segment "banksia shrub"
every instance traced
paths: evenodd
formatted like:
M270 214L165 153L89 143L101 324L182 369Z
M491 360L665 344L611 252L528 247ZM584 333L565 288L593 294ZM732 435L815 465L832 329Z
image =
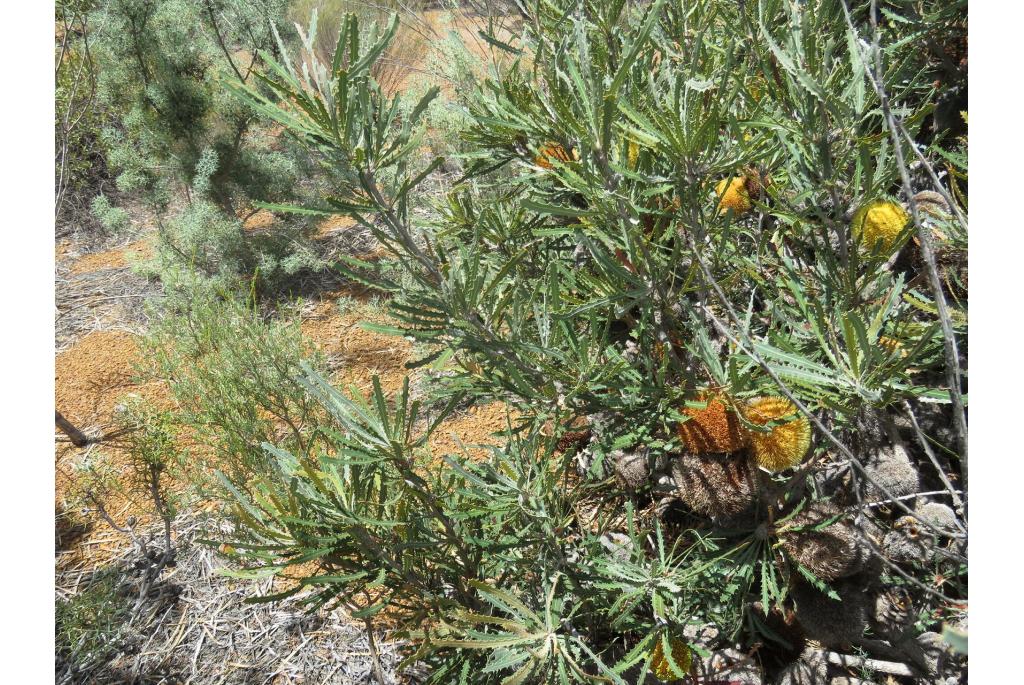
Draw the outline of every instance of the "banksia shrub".
M757 475L746 454L742 452L738 454L718 455L684 454L677 457L671 462L671 477L676 489L676 496L696 513L718 520L732 518L750 509L756 498L757 488Z
M807 418L797 413L797 408L788 400L774 395L752 399L745 409L746 419L755 425L764 425L780 420L779 425L774 425L766 432L750 431L751 450L758 465L772 472L776 472L799 464L810 447L811 429Z
M860 540L858 532L850 521L841 518L821 529L815 529L830 519L842 516L841 510L827 502L815 502L788 522L787 528L803 528L782 534L782 546L796 562L809 570L818 578L829 582L859 572L870 555L870 551Z
M791 403L809 402L858 459L868 460L888 434L856 430L855 417L868 406L885 416L911 400L943 401L943 349L928 291L885 259L862 259L840 218L844 198L879 198L897 190L899 178L870 84L849 52L858 44L838 3L686 3L554 2L521 5L522 33L488 42L506 53L487 82L466 95L465 167L455 180L444 157L413 156L438 89L398 104L362 71L376 40L357 40L353 19L335 64L308 70L328 75L309 84L297 69L274 70L275 101L250 87L247 94L338 173L319 211L351 214L383 246L388 266L347 259L345 270L388 293L389 330L413 339L424 357L408 364L431 374L419 422L412 408L375 392L371 409L324 389L326 406L337 409L333 453L275 456L266 496L239 504L240 529L263 526L248 542L258 565L319 555L336 566L319 584L324 599L387 601L439 685L464 677L480 683L613 680L652 659L657 635L672 662L666 626L708 625L743 650L760 643L775 662L778 652L763 639L773 629L750 614L754 599L782 611L794 582L824 596L815 572L862 594L870 572L860 569L849 524L811 516L780 551L769 512L820 492L812 470L788 477L793 466L809 458L810 426L789 402L750 391L785 383ZM421 442L412 427L446 431L434 407L501 398L520 415L481 461L454 454L420 469ZM819 636L842 630L858 636L865 612L815 596L796 602ZM884 201L857 214L858 240L877 246L906 225L901 207ZM917 73L898 66L883 73L891 97L913 122L924 120L927 84L909 85ZM544 434L543 423L555 412L588 417L593 433L584 450L558 455L554 445L568 425ZM832 501L865 494L850 462L834 452ZM786 73L760 81L757 107L740 90L755 69L783 61ZM883 352L874 343L880 332L898 336L913 358ZM891 22L902 43L884 56L895 66L914 41L900 22ZM450 365L458 355L478 364L469 374ZM285 507L257 520L248 510ZM863 7L850 21L865 24Z
M874 200L859 207L853 216L852 225L853 235L866 250L873 250L880 242L882 251L888 251L893 247L897 238L908 222L909 216L900 204L889 200Z
M683 449L693 454L728 453L738 451L748 446L750 438L749 433L742 424L737 414L718 397L710 396L702 399L706 404L704 408L684 407L681 412L688 417L688 421L677 423L677 433L682 443Z
M663 637L658 640L653 652L651 664L651 671L659 680L668 681L681 679L690 669L692 658L691 652L686 643L676 637ZM666 654L664 645L667 640L671 658L675 663L677 669L673 669Z

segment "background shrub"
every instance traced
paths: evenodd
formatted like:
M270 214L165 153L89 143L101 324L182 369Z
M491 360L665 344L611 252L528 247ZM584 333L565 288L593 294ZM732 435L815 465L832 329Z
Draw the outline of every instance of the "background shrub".
M177 419L206 449L194 456L192 474L204 489L211 484L202 479L216 468L230 473L237 484L243 485L266 468L267 459L261 446L265 442L275 442L304 454L317 442L314 430L320 411L296 381L302 359L318 360L315 351L302 339L296 318L265 319L246 302L213 293L205 282L198 288L185 286L168 297L156 323L143 344L154 374L170 381L170 389L177 403Z
M273 50L272 22L280 20L286 3L274 1L251 3L197 0L105 0L93 16L95 48L100 67L98 86L102 102L117 118L117 123L104 130L108 159L118 174L118 186L123 190L144 189L159 206L170 204L172 189L188 190L198 175L204 176L204 192L231 214L239 201L270 189L269 178L289 169L281 156L253 136L253 116L245 107L226 95L220 85L225 78L249 78L262 50ZM295 178L279 180L278 190L294 185Z
M106 161L101 151L100 134L106 120L105 111L96 103L97 69L90 40L89 14L94 8L93 0L61 0L55 4L56 23L55 42L55 217L58 228L70 222L64 209L70 208L77 218L89 201L103 185L108 175Z

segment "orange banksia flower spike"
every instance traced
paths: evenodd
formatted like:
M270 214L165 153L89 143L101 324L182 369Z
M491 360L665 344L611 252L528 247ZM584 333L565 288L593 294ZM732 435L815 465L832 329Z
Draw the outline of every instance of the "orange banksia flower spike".
M554 164L550 161L553 159L563 162L569 162L574 160L573 156L569 154L562 145L550 140L540 147L537 155L534 160L536 164L546 169L554 169Z
M730 453L745 448L749 443L749 433L742 424L740 417L718 397L711 396L700 399L707 402L705 408L685 407L680 411L690 419L677 424L677 433L681 440L686 451L696 454L719 453Z

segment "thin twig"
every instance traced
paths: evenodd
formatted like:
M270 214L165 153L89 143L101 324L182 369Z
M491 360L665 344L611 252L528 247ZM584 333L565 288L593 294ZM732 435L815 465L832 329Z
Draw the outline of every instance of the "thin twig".
M882 82L882 52L880 46L877 19L877 0L872 0L869 18L873 32L871 47L873 58L873 68L866 70L876 93L892 140L897 166L899 170L904 194L909 205L920 243L928 277L943 334L947 381L958 434L960 463L965 495L968 483L968 434L966 416L961 391L961 374L957 344L934 254L931 230L922 222L904 157L899 133L900 127L892 111L887 93ZM843 0L844 14L851 33L856 37L857 33L853 24L847 0Z
M364 621L367 635L368 643L374 675L380 685L388 685L387 681L384 674L376 644L373 628L372 618L368 617Z
M908 401L904 400L903 405L912 425L918 443L933 465L940 479L950 495L959 514L966 518L966 512L961 498L946 475L928 441L919 425L913 410ZM966 532L958 520L956 525Z

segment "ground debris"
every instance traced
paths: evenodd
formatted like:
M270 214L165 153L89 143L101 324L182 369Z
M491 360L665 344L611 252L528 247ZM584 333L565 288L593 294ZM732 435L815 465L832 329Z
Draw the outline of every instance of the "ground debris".
M296 597L272 603L246 603L247 598L279 591L280 580L238 581L219 574L223 564L213 548L199 541L217 532L212 523L197 516L178 524L176 564L165 570L139 612L113 641L107 654L91 663L74 663L64 654L57 654L55 682L65 685L84 683L223 683L227 684L272 683L349 684L373 682L371 652L363 623L348 618L342 611L306 613ZM57 574L57 601L68 599L88 585L88 572L65 568ZM400 683L396 670L401 644L387 641L381 633L375 641L388 682ZM132 569L138 566L137 553L129 546L111 564L128 585L132 582ZM401 682L418 682L415 668L412 673L403 673Z

